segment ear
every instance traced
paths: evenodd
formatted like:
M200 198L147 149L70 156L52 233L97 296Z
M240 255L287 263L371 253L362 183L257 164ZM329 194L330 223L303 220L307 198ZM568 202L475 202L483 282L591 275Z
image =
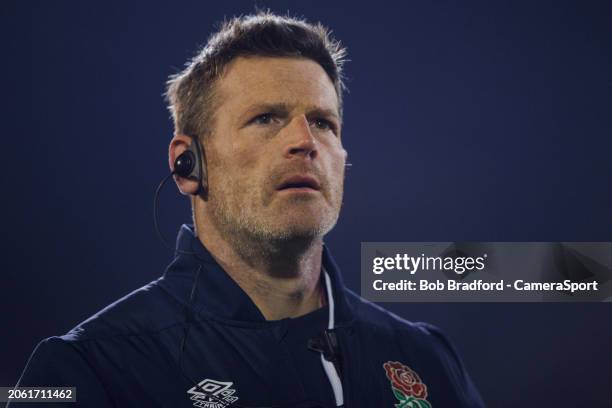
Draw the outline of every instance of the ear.
M181 134L175 134L169 145L169 166L171 171L174 171L174 164L177 157L185 151L192 142L192 137ZM173 177L181 194L186 195L194 195L198 192L199 182L182 177L175 174Z

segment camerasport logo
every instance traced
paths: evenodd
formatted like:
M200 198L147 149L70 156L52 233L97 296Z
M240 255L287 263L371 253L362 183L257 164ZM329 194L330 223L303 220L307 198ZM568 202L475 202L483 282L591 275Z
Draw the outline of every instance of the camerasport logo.
M225 382L209 379L205 379L198 384L198 386L193 387L186 392L191 395L191 399L195 408L225 408L239 399L235 394L236 390L232 388L233 382Z
M394 405L397 408L431 408L432 406L427 400L427 388L420 378L418 374L407 366L397 361L389 361L383 364L387 377L391 383L393 393L400 403Z

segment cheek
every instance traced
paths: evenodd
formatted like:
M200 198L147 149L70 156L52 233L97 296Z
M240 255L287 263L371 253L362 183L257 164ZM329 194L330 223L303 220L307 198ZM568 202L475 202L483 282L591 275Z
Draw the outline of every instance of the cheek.
M343 180L344 176L346 159L345 151L340 148L334 150L330 155L328 166L328 170L330 174L330 177L334 180Z
M245 151L235 144L231 144L220 150L216 150L211 153L211 158L209 162L209 178L225 190L235 190L252 181L252 175L256 172L257 160L257 156L251 152Z
M211 183L211 188L223 192L225 199L232 202L239 208L244 208L250 205L247 202L256 203L260 201L260 195L266 182L265 174L262 170L259 162L250 158L243 160L239 160L235 158L218 164L213 170L215 174Z

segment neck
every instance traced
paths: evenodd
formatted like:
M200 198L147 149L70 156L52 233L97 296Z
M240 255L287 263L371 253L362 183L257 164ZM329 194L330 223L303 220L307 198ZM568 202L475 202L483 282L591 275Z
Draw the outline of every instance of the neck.
M267 320L276 320L297 317L311 312L321 307L321 291L323 287L320 283L322 251L322 238L299 238L274 242L250 239L243 234L239 236L220 231L213 222L207 222L206 217L199 217L195 215L196 233L199 239L229 276L244 290Z

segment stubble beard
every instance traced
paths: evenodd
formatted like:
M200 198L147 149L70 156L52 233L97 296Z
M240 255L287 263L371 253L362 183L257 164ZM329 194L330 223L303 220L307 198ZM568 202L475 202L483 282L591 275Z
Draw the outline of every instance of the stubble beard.
M306 251L310 246L319 241L334 227L338 219L342 195L342 185L338 186L336 191L330 191L331 208L324 208L325 213L318 223L302 223L303 218L294 224L286 221L279 223L278 218L272 215L273 211L270 200L264 200L256 191L232 188L226 185L209 194L208 206L210 210L211 220L223 237L245 261L249 262L258 259L266 261L285 257L298 256ZM289 207L303 205L300 201L314 199L310 197L303 197L298 196L287 198L286 208L280 209L275 213L286 211L294 211L296 217L308 217ZM288 217L287 212L280 217Z

